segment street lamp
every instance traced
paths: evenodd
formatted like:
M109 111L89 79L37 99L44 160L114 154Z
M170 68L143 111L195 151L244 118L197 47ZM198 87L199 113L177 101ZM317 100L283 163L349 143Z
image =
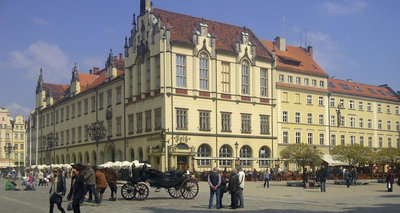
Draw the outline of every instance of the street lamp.
M45 138L46 143L47 141L47 150L51 151L50 152L50 170L52 170L52 161L51 152L54 147L54 153L53 158L55 155L55 148L58 144L58 138L55 134L51 132L52 133L49 133Z
M236 166L239 166L238 149L239 145L237 141L236 141L234 145L235 145L236 155L236 163L235 161Z
M161 131L161 138L162 146L165 147L165 171L168 171L169 167L168 152L168 147L167 143L170 141L166 140L167 133L169 132L169 128L165 129L167 128L162 128Z
M105 127L98 121L97 121L90 126L88 126L88 136L90 136L92 140L95 140L96 142L96 150L95 163L96 168L98 164L98 150L99 140L105 138L106 132L107 131Z
M9 172L11 171L10 162L11 153L16 149L17 149L17 145L12 146L10 142L8 142L4 147L5 152L8 156L9 164Z

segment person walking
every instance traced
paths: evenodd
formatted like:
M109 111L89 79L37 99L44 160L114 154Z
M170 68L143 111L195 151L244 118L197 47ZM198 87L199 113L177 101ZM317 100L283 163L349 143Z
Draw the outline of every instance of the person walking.
M43 187L44 183L43 180L44 182L44 174L42 170L40 170L38 175L39 181L39 186L42 185Z
M243 196L245 181L245 174L242 168L239 165L238 170L239 188L238 193L237 193L239 201L238 206L238 208L244 208L244 196Z
M56 204L58 209L63 213L65 213L65 211L62 207L62 200L65 195L66 191L66 183L64 178L61 173L61 171L58 167L53 170L53 177L51 180L51 187L49 192L50 194L50 213L53 213L54 205L55 204Z
M319 180L321 184L320 183L321 192L326 192L326 183L327 175L327 171L325 167L325 165L322 165L320 170L319 170L317 175Z
M356 180L357 182L357 171L355 167L353 167L351 171L351 178L352 176L351 184L354 184L356 187L357 183Z
M308 175L307 168L304 168L303 173L303 184L304 188L306 188L308 180Z
M229 180L229 182L228 189L231 195L231 203L230 208L232 209L234 209L238 208L238 199L237 195L239 188L239 179L237 174L237 170L236 169L232 169L231 174Z
M267 184L267 188L269 188L270 174L270 169L268 166L264 172L264 189Z
M84 196L85 185L84 181L84 177L81 173L85 168L86 167L80 164L75 164L71 166L73 167L72 171L73 175L71 182L71 187L68 195L67 198L69 201L72 201L72 208L74 212L75 213L80 213L80 201Z
M255 182L257 181L258 177L258 173L256 169L254 167L253 174L253 178Z
M351 174L349 170L348 169L344 169L344 178L346 182L347 188L349 188L349 187L351 183L350 184L352 177L351 179Z
M99 202L99 198L96 189L95 185L96 183L95 171L93 169L90 165L88 163L84 173L84 177L86 185L86 190L85 195L87 191L89 194L88 202L92 202L92 194L94 195L95 199L95 203L98 204Z
M216 203L217 209L220 209L220 202L221 204L220 198L221 188L220 190L221 180L221 176L219 173L217 168L215 167L214 167L212 172L209 173L208 178L208 182L210 189L210 195L208 208L211 209L213 204L213 198L215 193L216 197Z
M388 192L392 192L393 190L394 177L393 176L391 167L388 167L387 177L386 177Z
M102 201L103 197L105 191L108 186L106 178L104 173L99 171L96 171L95 175L96 179L96 191L99 196L99 205Z

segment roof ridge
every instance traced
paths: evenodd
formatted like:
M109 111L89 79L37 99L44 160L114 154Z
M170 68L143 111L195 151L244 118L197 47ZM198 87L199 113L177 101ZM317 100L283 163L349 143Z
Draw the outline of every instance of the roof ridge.
M347 83L352 83L365 85L370 86L382 88L386 88L384 87L382 87L378 85L374 85L365 83L361 83L353 81L354 82L348 82L350 81L334 78L336 79L330 78L327 80L334 80L343 81Z

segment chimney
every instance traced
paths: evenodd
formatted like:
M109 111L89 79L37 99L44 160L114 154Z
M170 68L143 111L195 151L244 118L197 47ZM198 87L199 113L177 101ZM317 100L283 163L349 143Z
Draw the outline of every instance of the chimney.
M89 71L89 74L93 74L93 70L91 68Z
M284 37L280 37L278 35L275 39L275 44L281 52L282 51L286 51L286 39Z
M308 46L307 49L307 51L311 57L312 59L313 57L313 47L312 46Z
M93 67L93 74L97 74L99 72L99 68L97 67Z

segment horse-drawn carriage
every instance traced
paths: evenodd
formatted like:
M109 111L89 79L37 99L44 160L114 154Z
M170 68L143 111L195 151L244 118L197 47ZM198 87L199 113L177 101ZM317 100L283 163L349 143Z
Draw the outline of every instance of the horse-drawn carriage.
M186 199L192 199L197 196L199 188L198 184L196 180L192 178L188 171L172 170L166 172L162 172L154 169L150 169L145 166L141 168L136 168L132 169L132 177L128 178L128 183L124 184L121 189L121 194L125 199L130 200L135 198L139 200L143 200L147 198L149 193L149 187L157 187L156 192L160 191L162 187L169 193L171 197L176 198L182 197Z

